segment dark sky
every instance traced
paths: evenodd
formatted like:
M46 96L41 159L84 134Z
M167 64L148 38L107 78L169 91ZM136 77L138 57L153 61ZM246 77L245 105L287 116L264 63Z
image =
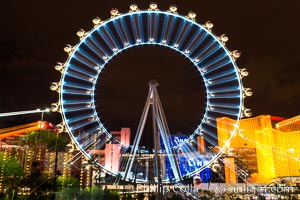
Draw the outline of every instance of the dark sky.
M269 114L288 118L300 114L300 30L299 26L300 12L300 0L234 0L222 1L178 0L162 0L157 2L161 10L167 10L170 4L177 4L180 14L185 15L191 10L197 13L197 21L202 24L208 20L214 23L213 32L217 35L226 34L230 37L227 46L231 51L237 49L242 51L242 57L236 61L240 68L247 68L250 75L242 80L244 85L253 89L255 95L245 100L245 105L253 110L253 115ZM64 62L67 56L63 49L66 43L75 44L79 41L75 33L81 28L88 30L92 27L92 19L97 16L103 19L110 18L109 10L113 7L118 8L120 12L127 12L132 1L120 0L106 1L94 0L76 1L65 1L57 0L45 1L35 0L21 1L14 0L1 2L0 15L0 70L0 113L48 107L53 102L57 102L58 94L49 90L50 82L60 80L60 73L54 70L55 62ZM159 92L167 117L172 132L181 131L191 131L199 121L203 110L203 86L195 68L181 56L170 50L164 48L148 47L132 49L120 55L108 65L101 77L101 84L98 84L96 95L98 104L97 109L109 129L116 130L123 126L129 126L135 129L143 108L148 90L148 82L151 77L160 81ZM34 115L17 118L0 118L1 127L16 123L38 119L41 115ZM45 119L56 123L60 121L58 114L46 114ZM140 0L134 2L142 9L147 9L150 1Z

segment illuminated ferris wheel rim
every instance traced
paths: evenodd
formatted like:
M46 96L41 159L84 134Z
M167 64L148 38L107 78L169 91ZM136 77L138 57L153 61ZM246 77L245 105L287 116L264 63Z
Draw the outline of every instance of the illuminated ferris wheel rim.
M239 55L235 57L234 53L230 52L226 47L224 41L212 33L209 27L206 27L197 23L192 19L185 17L173 12L156 10L146 10L142 11L138 11L121 14L118 13L111 18L103 22L99 22L91 31L85 32L82 30L78 32L81 40L75 47L68 46L64 49L69 55L68 59L61 70L62 74L59 92L59 101L58 105L63 116L64 124L70 135L73 141L82 152L90 159L92 159L83 145L78 140L78 138L73 135L74 127L69 122L73 120L65 114L69 112L67 106L70 100L64 97L65 93L65 89L68 81L66 77L70 75L68 73L72 67L72 61L88 42L88 39L93 38L93 35L100 31L101 28L107 30L109 25L116 26L117 20L122 20L128 17L134 18L135 16L138 21L140 16L153 16L157 17L160 15L164 16L165 21L169 16L173 20L177 20L179 19L186 24L197 28L198 33L202 32L205 38L209 37L210 41L213 45L218 44L214 51L206 54L214 54L220 47L222 52L221 56L224 56L220 59L228 59L226 65L229 64L231 65L229 74L234 74L234 79L236 84L234 89L228 87L228 90L234 90L239 93L233 98L239 100L236 105L229 105L236 109L234 113L228 113L231 115L235 116L237 120L248 112L250 110L243 108L244 96L251 96L244 91L249 88L244 88L241 81L242 77L246 75L238 69L235 60ZM222 107L222 105L214 105L211 99L215 97L212 87L213 82L207 77L207 71L204 69L209 67L201 65L202 61L196 57L191 57L188 49L181 50L180 43L169 44L170 41L161 38L159 42L152 38L146 38L142 35L133 42L130 42L130 37L128 37L127 44L123 44L122 48L118 42L114 43L118 48L112 48L108 45L112 51L112 55L106 55L106 58L102 58L104 63L92 67L97 71L94 76L90 77L92 84L87 90L91 100L89 105L91 110L90 114L86 115L86 118L91 117L96 121L100 130L110 137L112 137L110 133L106 129L100 120L95 108L94 92L97 81L102 70L109 61L115 56L123 51L136 46L147 45L155 45L167 47L185 56L198 70L203 78L207 96L205 113L200 123L197 127L194 133L190 135L189 139L193 138L197 135L203 135L203 124L215 124L215 118L211 116L211 112L215 112L213 107ZM223 150L230 140L233 135L231 135L230 139L217 155L212 160L216 160L221 154ZM104 42L109 43L109 41L105 41L105 35L100 37ZM199 40L193 47L200 46ZM229 97L224 96L221 98L232 98L229 94ZM155 38L158 37L157 32L155 32ZM207 167L209 163L201 168L201 169ZM207 59L207 55L205 55L203 60ZM133 24L141 27L141 24ZM218 68L222 68L225 64L218 67ZM193 39L189 39L191 44ZM191 47L189 43L186 47ZM228 114L225 109L224 114ZM120 145L124 146L121 142ZM101 167L105 169L102 165Z
M90 37L95 31L99 30L99 28L126 16L138 15L143 13L150 14L163 14L175 17L178 17L192 24L197 26L208 34L213 37L215 41L219 43L220 47L222 47L226 53L228 57L235 66L235 71L238 77L239 73L238 68L229 51L213 33L206 29L201 25L190 19L175 13L157 10L140 10L142 11L121 14L105 21L101 24L95 27L86 35L84 37L75 47L69 57L66 63L66 70L68 69L70 60L78 49L82 43L84 43L86 38ZM116 50L113 55L108 57L105 62L101 67L102 70L109 61L115 56L123 51L136 46L141 46L146 44L151 45L157 45L167 47L183 55L192 62L195 67L197 68L201 75L204 80L207 95L209 93L208 86L207 87L208 82L203 75L203 71L197 66L197 62L193 59L185 52L181 51L173 45L168 45L168 43L158 42L150 42L152 41L144 42L143 41L133 44L129 44L123 48ZM209 102L208 103L209 98L207 98L205 113L203 118L205 118L207 114ZM241 80L237 80L239 81L239 88L243 88ZM240 89L240 97L243 95L243 91ZM244 98L240 98L240 103L241 104L243 103L243 99ZM95 97L94 96L94 90L92 90L91 96ZM96 79L98 79L101 72L100 70L98 75ZM237 115L241 117L241 110ZM62 80L64 80L65 74L63 74ZM60 101L63 101L62 96L61 97ZM68 129L72 130L69 126ZM61 109L64 109L63 105ZM95 85L96 83L98 81L95 81ZM63 115L65 113L62 111ZM202 123L201 121L200 127Z

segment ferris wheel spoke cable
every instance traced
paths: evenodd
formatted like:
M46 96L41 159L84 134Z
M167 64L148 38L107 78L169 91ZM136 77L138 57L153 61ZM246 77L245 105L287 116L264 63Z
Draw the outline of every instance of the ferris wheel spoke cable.
M65 112L68 113L76 112L80 111L84 111L84 110L88 111L92 109L93 108L88 107L84 105L79 105L79 106L67 108L65 108Z
M89 48L95 52L98 59L100 59L100 61L104 62L103 60L106 56L107 58L108 53L97 40L94 39L96 38L91 38L87 40L86 39L86 44L87 48ZM99 37L101 37L100 34Z
M219 55L221 56L217 56L212 60L204 64L199 63L200 68L198 69L208 78L215 73L220 71L220 69L222 69L227 68L230 63L231 62L227 59L229 58L224 58L224 55ZM232 70L230 66L229 66L231 70ZM236 73L235 70L234 72Z
M216 56L217 58L218 52L221 48L218 46L217 45L215 42L213 45L213 47L209 48L209 47L203 51L205 51L205 53L198 55L196 55L194 60L197 61L201 61L199 60L205 61L205 60L210 58L214 56Z
M184 20L181 20L181 25L178 30L174 41L175 41L173 46L176 48L180 49L182 48L182 44L185 39L186 41L186 39L188 36L190 32L192 25L188 23L185 23Z
M88 90L83 90L75 89L65 88L64 91L65 94L77 95L86 96L90 96L90 94L86 91Z
M125 21L124 20L126 19L122 18L120 19L122 30L124 31L125 35L126 39L125 37L125 41L124 45L127 46L130 44L131 44L130 36L128 28Z
M207 76L208 74L213 72L229 64L230 64L230 60L228 58L227 59L225 54L221 54L223 55L217 56L212 60L206 63L203 63L203 65L201 60L198 64L198 67L203 74L203 75Z
M225 70L219 74L213 74L212 72L211 76L206 77L208 78L208 82L212 81L213 82L219 80L223 78L227 78L226 77L235 75L235 72L233 72L230 70Z
M206 39L207 35L206 36L205 31L201 30L197 30L197 32L193 35L188 43L183 47L180 43L180 45L183 52L188 55L193 55L199 53L199 51L198 51L194 53L194 52L198 47L202 45L203 40ZM194 59L193 57L190 58Z
M90 118L94 116L92 115L90 113L88 114L76 116L72 118L69 119L68 122L71 123L77 122L83 120L87 118Z
M84 50L82 50L76 54L76 60L87 66L91 69L95 70L95 66L97 66L99 61L95 60L91 55Z
M156 41L157 35L156 27L158 26L152 25L157 23L157 15L150 15L149 14L147 23L148 29L149 42L150 41L154 41L152 42Z
M90 121L82 122L77 124L73 126L72 127L72 131L74 131L84 127L93 123L95 122L92 120Z
M85 85L81 84L77 84L73 82L70 81L70 83L69 81L67 85L66 83L66 87L69 87L75 89L83 90L88 91L86 90L90 90L94 87L91 85L87 85L87 84Z
M134 35L135 41L139 43L140 42L142 42L142 32L140 24L139 16L137 15L132 15L131 18L131 24L134 29L133 28L134 32Z
M112 50L117 49L117 47L114 43L109 36L105 27L104 27L99 31L98 32L99 34L103 40L106 44L107 45L108 45L110 51L113 52L115 52Z
M233 87L229 87L215 88L211 87L210 90L209 95L211 96L221 94L237 93L240 93L240 90L235 86L231 86ZM230 102L225 102L225 104L236 105Z
M174 20L174 18L169 16L165 16L166 18L166 22L163 24L167 24L166 25L163 30L163 34L162 41L160 42L165 43L165 41L170 41L170 37L174 29L175 18Z
M115 29L118 37L120 38L121 42L121 44L118 44L119 48L121 49L120 45L121 46L125 45L125 43L128 42L128 39L126 39L127 37L125 32L122 28L121 19L119 19L115 21L114 24Z
M77 81L84 82L92 83L94 82L90 80L91 77L81 73L80 71L77 71L77 69L70 69L67 75L65 75L69 78L71 77L76 79Z

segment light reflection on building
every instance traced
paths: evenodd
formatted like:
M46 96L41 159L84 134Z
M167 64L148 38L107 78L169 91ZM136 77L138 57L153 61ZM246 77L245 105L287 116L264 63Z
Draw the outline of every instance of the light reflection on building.
M233 133L233 126L236 122L233 120L225 117L217 119L218 142L219 146L223 146L232 133L234 136L229 147L225 153L227 156L224 160L225 182L230 183L241 182L238 177L244 174L239 174L241 169L249 173L249 176L245 175L247 182L258 183L271 183L275 177L291 177L300 176L300 116L278 122L275 118L269 115L262 115L257 117L240 120L238 130ZM17 149L17 154L21 159L21 164L25 171L26 177L33 171L32 163L36 160L36 156L39 155L40 164L39 168L47 174L49 178L54 176L55 151L48 151L46 146L40 146L38 150L41 154L35 154L35 149L28 146L19 144L20 138L15 137L9 137L0 142L1 149L4 153L4 159L9 158L11 149ZM82 166L83 158L73 157L81 153L77 149L73 152L58 152L57 166L57 170L61 176L66 177L73 176L80 177L80 183L82 188L89 186L91 179L95 176ZM107 144L101 149L94 148L88 151L98 162L106 168L114 172L123 171L120 167L120 159L122 155L119 144L112 142ZM152 171L153 165L153 156L148 153L136 156L141 156L138 176L136 177L147 180L153 178L154 175ZM126 145L130 145L130 128L123 128L119 131L115 131L111 132L115 139ZM196 137L198 152L203 155L207 154L205 147L205 138L201 136ZM163 176L165 179L169 179L168 169L170 168L166 160L166 155L160 154L162 158ZM204 182L210 181L209 172L199 174ZM0 190L3 188L0 175ZM183 158L182 162L187 162Z
M276 177L291 176L300 176L300 118L299 116L276 123L271 115L262 115L257 117L240 120L239 127L236 132L233 132L233 126L236 121L225 117L217 119L218 141L218 146L223 146L232 133L234 135L227 151L234 152L235 159L241 160L245 160L249 161L243 163L247 166L251 176L247 181L258 183L271 183ZM238 180L226 179L227 183L234 183ZM238 171L236 166L230 170ZM229 171L225 176L230 177ZM253 154L249 157L249 151Z

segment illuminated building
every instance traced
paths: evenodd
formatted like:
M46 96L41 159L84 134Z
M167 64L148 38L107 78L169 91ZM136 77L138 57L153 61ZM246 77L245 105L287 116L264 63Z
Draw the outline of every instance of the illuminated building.
M130 145L130 128L121 128L121 143L125 145Z
M236 170L235 165L234 158L224 158L224 162L225 178L225 183L229 183L233 184L236 183L237 178L236 175Z
M5 184L3 182L4 171L5 167L3 163L1 167L1 168L0 172L1 170L0 179L0 191L3 191L5 188ZM9 156L10 152L6 151L3 152L3 156L1 162L2 163L6 162L5 161Z
M292 118L285 120L276 124L276 130L274 130L274 150L275 148L274 154L274 158L276 177L295 176L300 176L300 115Z
M1 140L5 139L6 140L10 138L12 138L12 139L16 136L18 136L26 134L28 132L40 130L44 130L49 128L53 128L52 124L45 121L37 121L39 122L34 122L16 126L0 129L0 138Z
M278 123L273 126L274 122L274 118L268 115L262 115L257 117L240 120L238 129L233 133L233 126L235 121L225 117L217 119L218 141L218 146L223 146L228 139L232 136L232 139L229 147L227 147L227 153L232 155L236 159L238 160L248 167L247 171L256 177L251 181L258 183L270 183L275 177L292 176L300 176L300 121L300 117L298 116ZM232 182L228 169L226 174L226 164L225 166L225 179ZM237 169L237 174L239 174L239 169Z
M205 154L205 148L204 137L202 136L198 136L197 139L197 143L198 152L201 154L197 154L200 156L196 156L188 150L191 144L189 140L188 141L189 136L187 135L171 135L169 139L171 144L175 146L179 146L181 147L176 150L176 159L178 163L179 169L181 176L184 176L189 173L201 167L206 164L210 160L210 156L207 154ZM174 177L173 171L171 169L171 165L170 161L167 156L167 154L163 153L165 158L162 165L161 164L162 168L166 170L162 172L162 178L171 179L175 178ZM200 177L203 183L208 183L211 179L211 170L208 166L198 174ZM161 144L161 148L163 152L165 152L165 148L162 144L162 141Z
M110 170L115 172L119 171L120 155L120 149L121 151L119 144L106 144L105 151L105 167Z
M119 141L126 146L130 145L130 132L131 134L130 128L121 128L121 131L112 131L111 133L114 137L115 139Z
M232 157L233 155L235 166L235 173L237 173L236 180L234 181L239 182L243 182L244 177L245 178L241 170L242 168L243 170L246 166L247 173L253 173L251 174L257 173L258 169L257 162L256 148L230 148L229 152L228 150L229 159L231 155ZM257 180L256 178L254 182L258 181ZM227 176L225 176L225 180L226 178ZM232 177L230 174L229 176Z
M104 164L106 168L115 172L119 171L120 158L121 154L121 149L119 144L115 144L112 142L111 144L107 144L105 145L104 156ZM111 133L114 138L114 139L119 141L124 145L130 145L130 128L121 128L121 131L112 131Z
M299 131L300 129L300 115L280 122L275 125L276 129L283 132L288 132Z
M205 141L203 136L199 136L197 137L197 141L198 145L197 143L198 151L199 152L203 154L205 153Z
M89 154L93 155L93 158L97 160L97 162L103 166L107 169L111 171L118 172L119 170L120 161L121 153L121 149L120 145L112 140L110 143L106 143L104 149L103 148L99 149L95 144L94 149L88 150ZM80 187L83 188L93 184L92 180L95 175L93 170L90 171L88 170L89 166L83 166L82 164L85 160L83 156L81 162L76 164L77 166L81 166L80 169ZM121 130L119 131L111 131L111 133L114 139L120 142L124 145L130 145L130 128L121 128ZM95 134L95 139L97 139L97 137Z

